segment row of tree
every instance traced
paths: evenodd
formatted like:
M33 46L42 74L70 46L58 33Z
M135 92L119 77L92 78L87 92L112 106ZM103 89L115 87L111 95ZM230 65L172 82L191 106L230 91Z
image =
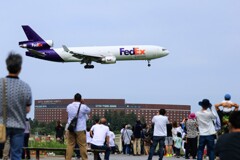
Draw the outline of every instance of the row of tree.
M105 111L104 117L107 119L109 127L111 128L111 130L117 133L118 132L119 134L119 132L124 125L129 124L133 126L135 125L137 119L137 115L133 112L129 114L127 114L123 111ZM55 133L56 121L50 122L51 123L42 122L38 122L38 121L34 119L35 120L30 120L31 129L31 133L33 134L46 135L54 135ZM87 121L87 126L90 127L94 124L96 119L100 119L101 117L97 114L96 114L92 116L92 118ZM142 123L145 123L145 119L146 118L142 117L140 119ZM62 125L65 126L65 124Z

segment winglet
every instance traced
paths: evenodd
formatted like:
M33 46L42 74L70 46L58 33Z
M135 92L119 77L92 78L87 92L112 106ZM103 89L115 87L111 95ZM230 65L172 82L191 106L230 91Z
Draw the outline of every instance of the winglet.
M62 45L63 48L65 52L69 52L70 51L67 47L66 45Z

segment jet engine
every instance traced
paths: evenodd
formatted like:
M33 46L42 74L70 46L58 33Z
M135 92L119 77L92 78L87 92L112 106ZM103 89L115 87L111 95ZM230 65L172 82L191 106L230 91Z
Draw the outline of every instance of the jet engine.
M52 47L53 47L53 41L51 40L47 40L45 41L25 41L19 42L19 46L22 48L37 49L48 49Z
M101 63L104 64L112 64L116 63L116 57L114 56L105 56L107 57L103 57L101 60Z

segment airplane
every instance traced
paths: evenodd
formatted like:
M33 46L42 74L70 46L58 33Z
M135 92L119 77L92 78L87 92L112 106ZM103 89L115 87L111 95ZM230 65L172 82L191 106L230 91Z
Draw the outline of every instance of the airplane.
M30 26L26 25L21 25L28 39L27 41L20 41L18 45L22 48L25 48L29 51L26 51L26 55L32 57L44 60L52 61L57 62L79 62L82 64L87 64L83 67L86 69L90 69L94 68L93 62L104 64L113 64L117 61L138 60L147 60L149 68L151 66L150 61L154 59L160 58L168 55L169 51L163 47L152 45L135 45L113 46L104 46L82 47L67 47L66 45L62 45L62 48L53 48L53 40L45 40L40 37Z

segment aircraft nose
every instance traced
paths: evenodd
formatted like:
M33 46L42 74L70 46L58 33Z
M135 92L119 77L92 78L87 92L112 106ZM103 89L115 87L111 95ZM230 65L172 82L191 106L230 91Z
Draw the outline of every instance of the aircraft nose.
M162 52L164 56L167 56L170 52L166 49L162 49Z

